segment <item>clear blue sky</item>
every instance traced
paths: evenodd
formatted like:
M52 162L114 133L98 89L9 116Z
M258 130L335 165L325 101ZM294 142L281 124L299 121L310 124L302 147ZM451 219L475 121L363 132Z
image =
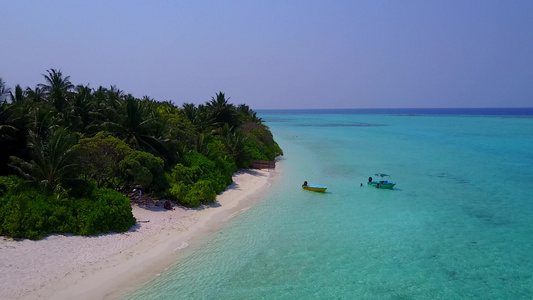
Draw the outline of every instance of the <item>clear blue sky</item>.
M276 108L393 108L426 107L533 107L533 0L494 1L490 0L378 1L251 0L247 1L85 1L35 1L19 0L3 2L0 6L0 75L11 89L17 84L33 87L42 82L47 69L60 69L75 84L89 84L94 88L113 85L137 97L147 95L158 100L171 100L180 107L183 103L203 103L222 90L234 104L246 103L253 109Z

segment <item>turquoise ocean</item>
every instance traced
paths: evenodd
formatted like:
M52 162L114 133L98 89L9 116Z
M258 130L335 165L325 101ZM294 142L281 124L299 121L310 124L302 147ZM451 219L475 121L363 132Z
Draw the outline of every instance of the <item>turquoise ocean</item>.
M177 263L153 281L127 295L124 299L472 299L533 299L533 109L409 109L391 110L305 110L259 111L258 115L270 128L285 154L276 164L283 170L257 204L224 224L221 230L206 238L204 242L188 247L177 256ZM366 186L367 179L377 173L387 173L397 185L392 191ZM309 192L300 187L304 183L328 186L326 193Z

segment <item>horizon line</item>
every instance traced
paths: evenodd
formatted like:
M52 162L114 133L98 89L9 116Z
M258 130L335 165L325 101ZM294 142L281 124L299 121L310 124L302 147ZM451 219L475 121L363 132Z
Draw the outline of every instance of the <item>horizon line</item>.
M443 109L533 109L533 105L532 107L397 107L377 108L379 107L371 108L358 108L354 107L350 108L343 107L337 108L259 108L255 110L343 110L341 109L351 110L355 109L360 110L364 110L391 109L389 110L398 109L436 109L434 110Z

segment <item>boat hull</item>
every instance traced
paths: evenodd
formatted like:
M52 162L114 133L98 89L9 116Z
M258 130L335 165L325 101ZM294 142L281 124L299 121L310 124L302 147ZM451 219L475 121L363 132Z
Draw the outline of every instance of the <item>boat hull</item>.
M328 187L320 186L308 185L306 186L302 186L303 189L311 191L320 192L325 192L327 188Z
M373 186L377 188L384 189L393 189L393 188L395 185L395 183L394 183L383 181L379 182L373 181L371 182L369 182L368 185Z

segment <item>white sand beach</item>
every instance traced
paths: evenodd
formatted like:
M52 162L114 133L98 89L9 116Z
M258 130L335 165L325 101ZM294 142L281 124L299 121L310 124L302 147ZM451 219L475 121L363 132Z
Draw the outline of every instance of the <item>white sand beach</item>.
M200 209L187 209L176 205L173 210L165 210L162 206L137 204L132 204L133 213L138 222L129 232L108 234L88 237L74 236L52 235L38 241L24 240L18 241L0 237L0 299L112 299L156 277L176 260L176 254L200 237L214 232L234 216L244 211L260 199L262 189L267 188L279 169L274 170L248 170L237 173L233 176L234 183L224 192L217 196L217 203Z

